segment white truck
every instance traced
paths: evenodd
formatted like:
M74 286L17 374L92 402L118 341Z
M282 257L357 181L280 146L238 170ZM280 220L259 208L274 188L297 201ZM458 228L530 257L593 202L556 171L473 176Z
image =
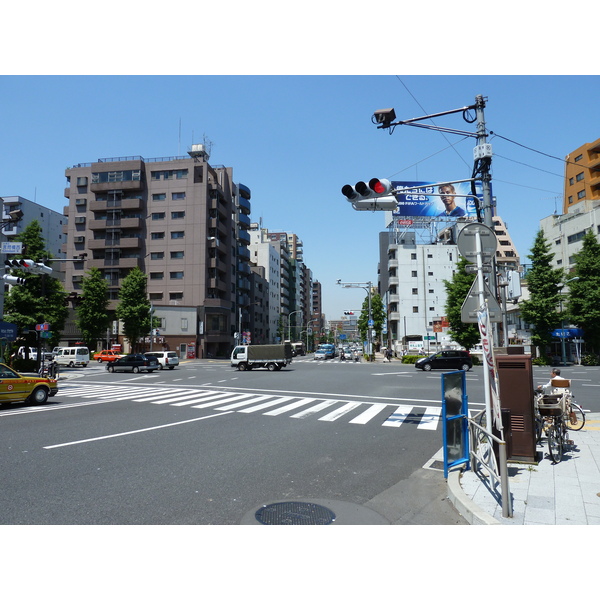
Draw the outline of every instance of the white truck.
M231 357L231 366L236 368L241 371L250 370L254 368L266 368L270 371L280 370L288 365L292 362L292 347L290 343L285 344L265 345L246 345L236 346L232 352Z

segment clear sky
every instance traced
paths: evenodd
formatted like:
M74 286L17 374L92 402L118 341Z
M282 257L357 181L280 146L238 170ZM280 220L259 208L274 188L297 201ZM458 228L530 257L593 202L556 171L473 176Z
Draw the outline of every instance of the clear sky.
M394 107L399 120L470 106L479 93L487 99L485 118L493 149L492 192L524 263L542 218L562 209L564 155L600 136L598 102L600 82L592 56L571 47L575 40L561 35L562 11L546 6L543 14L511 0L504 1L502 12L489 7L461 13L439 6L424 24L422 8L404 5L397 29L392 28L391 3L375 2L361 9L347 6L343 12L325 2L303 4L303 11L254 13L260 8L282 5L261 1L252 5L227 2L208 7L175 1L158 19L138 12L138 3L119 3L118 19L112 16L117 3L107 2L103 11L62 12L59 27L45 27L52 11L41 6L32 20L25 9L10 5L5 23L24 22L25 30L7 26L0 41L5 60L0 72L0 195L19 195L61 212L64 206L65 168L100 158L139 155L145 158L185 155L191 143L212 143L211 163L233 167L234 179L252 190L252 218L270 229L295 232L304 243L304 260L322 287L326 318L337 319L344 311L361 307L364 291L339 288L335 280L355 282L378 281L378 233L384 229L384 213L355 212L340 192L342 185L377 176L396 180L439 181L470 178L473 166L474 139L410 127L398 127L392 135L375 127L370 118L376 109ZM461 130L476 131L458 115L439 117L435 124ZM577 28L582 39L594 28L584 20ZM236 6L218 28L216 24L228 6ZM486 30L473 36L483 22Z
M370 119L375 109L394 107L399 120L436 113L472 104L479 93L487 98L485 117L493 148L492 185L500 216L504 219L524 263L542 218L562 209L564 156L575 148L600 137L597 102L600 91L599 76L384 76L5 76L0 78L3 112L0 152L2 159L0 195L19 195L61 212L64 205L65 167L106 157L140 155L146 158L185 155L190 145L208 139L212 144L211 163L233 167L234 179L252 189L252 218L270 229L295 232L304 243L304 261L322 285L326 318L338 319L343 311L361 307L364 292L336 287L336 279L353 282L377 281L378 255L378 232L384 229L384 212L356 212L340 193L342 185L377 176L396 180L439 181L469 178L473 165L474 139L405 126L396 128L393 134L377 129ZM437 125L475 132L475 124L466 123L460 114L436 118Z

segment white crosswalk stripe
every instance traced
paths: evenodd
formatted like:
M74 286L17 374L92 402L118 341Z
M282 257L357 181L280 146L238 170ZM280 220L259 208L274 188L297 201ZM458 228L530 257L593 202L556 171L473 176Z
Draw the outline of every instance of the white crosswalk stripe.
M325 399L319 398L231 391L177 388L164 388L73 383L61 386L69 395L83 399L101 398L105 400L129 400L133 402L203 409L211 408L218 411L234 411L249 414L261 412L265 416L275 416L286 415L291 418L302 419L313 417L320 421L333 422L345 416L351 417L348 423L353 424L364 425L373 421L387 427L399 427L406 424L416 425L418 429L429 430L436 430L441 417L441 408L435 407L391 404L384 402L379 403L337 399Z

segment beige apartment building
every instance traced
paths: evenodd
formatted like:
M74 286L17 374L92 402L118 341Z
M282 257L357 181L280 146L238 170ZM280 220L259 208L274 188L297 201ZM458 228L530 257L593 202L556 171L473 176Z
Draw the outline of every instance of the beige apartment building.
M252 274L249 263L250 191L244 186L234 185L232 168L208 164L209 156L202 145L194 145L187 156L146 159L139 156L100 159L96 162L75 165L65 171L68 184L64 192L69 204L63 210L69 221L63 232L68 236L63 248L68 257L87 253L84 263L66 262L65 288L78 293L86 270L96 266L103 274L109 289L109 310L115 310L122 281L133 267L139 267L148 277L148 295L156 317L162 321L157 335L144 342L176 351L183 357L227 356L234 342L241 307L249 306ZM124 342L116 324L107 334L106 343Z

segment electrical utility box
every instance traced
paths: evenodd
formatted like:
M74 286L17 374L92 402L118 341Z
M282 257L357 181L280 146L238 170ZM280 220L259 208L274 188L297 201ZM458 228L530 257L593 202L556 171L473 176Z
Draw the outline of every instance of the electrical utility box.
M502 354L503 349L499 348L495 350L496 370L498 378L501 408L510 410L511 455L506 458L517 462L536 463L536 446L532 358L531 354Z

